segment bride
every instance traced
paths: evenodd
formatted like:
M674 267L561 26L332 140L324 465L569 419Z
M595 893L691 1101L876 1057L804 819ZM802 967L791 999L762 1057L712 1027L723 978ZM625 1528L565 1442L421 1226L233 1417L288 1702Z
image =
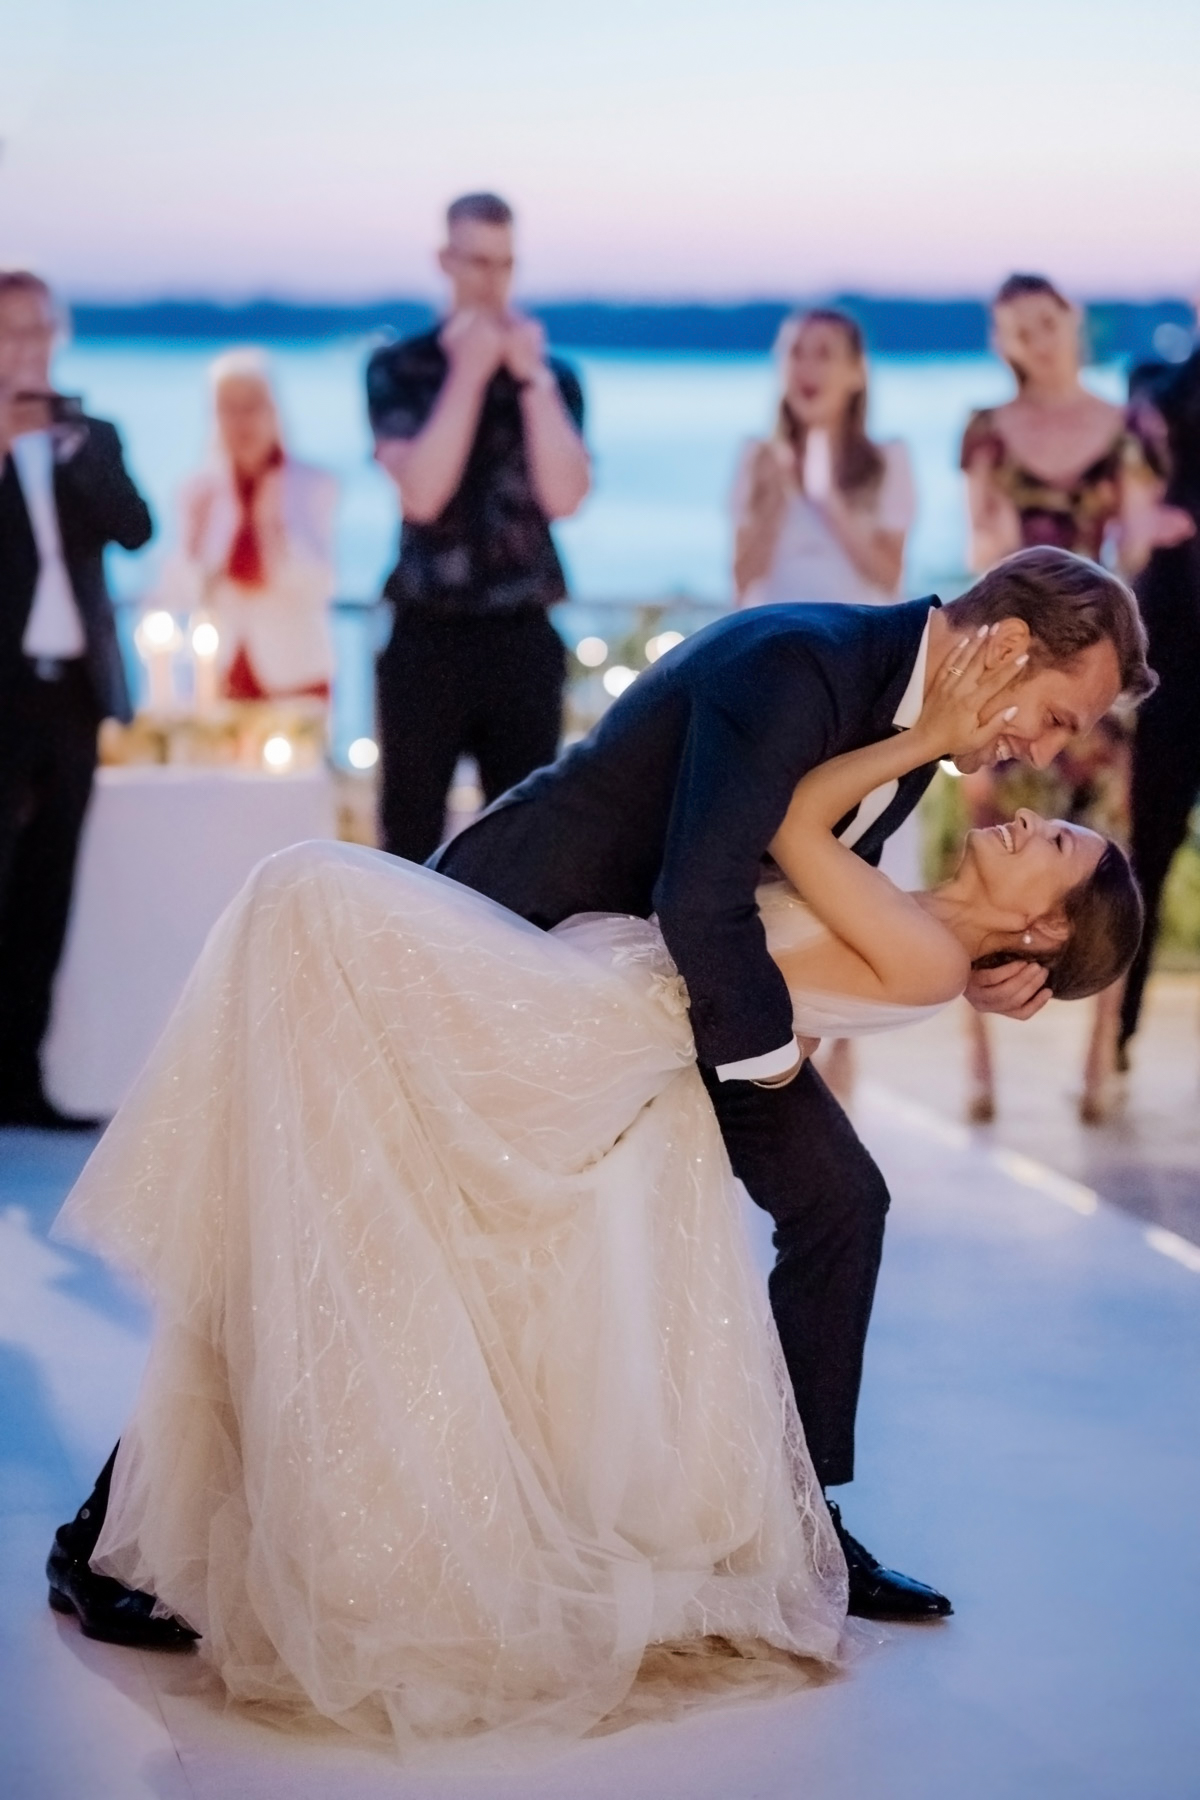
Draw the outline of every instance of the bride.
M155 1297L158 1322L93 1565L190 1623L231 1696L296 1722L323 1718L356 1733L390 1736L406 1758L523 1753L682 1704L689 1693L760 1691L836 1659L845 1602L843 1563L803 1439L719 1130L695 1066L685 993L652 921L608 914L576 917L547 934L437 873L356 847L306 844L266 861L217 925L157 1051L67 1200L59 1229L137 1272ZM990 672L979 640L947 659L915 728L821 766L800 782L771 852L780 875L757 895L771 953L786 976L801 1037L889 1030L952 1000L981 959L1040 958L1063 997L1099 991L1126 967L1137 941L1141 905L1121 851L1088 831L1028 814L970 838L958 873L934 892L906 895L837 842L832 827L870 790L946 752L988 742L1011 663Z

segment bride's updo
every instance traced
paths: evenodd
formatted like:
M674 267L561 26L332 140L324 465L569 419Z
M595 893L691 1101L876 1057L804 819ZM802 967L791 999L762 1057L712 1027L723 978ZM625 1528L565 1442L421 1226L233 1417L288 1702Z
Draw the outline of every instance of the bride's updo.
M1127 856L1111 839L1091 874L1066 895L1063 906L1070 932L1061 946L1049 951L1023 951L1017 948L992 953L976 960L974 968L990 968L1014 961L1037 961L1047 968L1047 985L1056 999L1079 1000L1103 991L1127 971L1137 951L1142 935L1144 912L1142 898Z

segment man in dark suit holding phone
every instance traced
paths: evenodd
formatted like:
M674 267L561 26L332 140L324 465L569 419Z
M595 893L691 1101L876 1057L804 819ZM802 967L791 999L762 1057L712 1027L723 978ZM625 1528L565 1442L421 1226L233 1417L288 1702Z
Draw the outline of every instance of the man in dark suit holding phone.
M47 283L28 271L0 271L0 1125L60 1130L91 1128L95 1122L65 1116L46 1095L41 1079L40 1048L49 1020L53 981L65 939L77 852L96 767L98 725L106 715L128 720L131 711L103 567L103 548L112 541L131 551L147 542L153 529L148 508L126 472L116 430L52 389L49 366L60 321Z

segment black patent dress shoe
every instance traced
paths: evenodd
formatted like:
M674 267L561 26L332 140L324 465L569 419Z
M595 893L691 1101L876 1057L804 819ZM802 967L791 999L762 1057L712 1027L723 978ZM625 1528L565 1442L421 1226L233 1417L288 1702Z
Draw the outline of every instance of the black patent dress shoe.
M65 1133L70 1132L89 1133L98 1131L104 1123L102 1119L74 1115L63 1112L44 1093L34 1092L29 1094L7 1095L0 1096L0 1128L18 1128L44 1130Z
M838 1506L829 1502L829 1512L846 1560L849 1579L849 1614L858 1617L885 1620L909 1621L946 1617L954 1611L949 1599L926 1584L882 1566L874 1556L845 1529Z
M49 1584L49 1604L55 1612L77 1616L84 1636L100 1641L145 1650L181 1651L192 1648L200 1635L179 1619L153 1617L154 1596L138 1590L130 1590L116 1580L93 1572L86 1561L73 1555L60 1528L45 1567Z

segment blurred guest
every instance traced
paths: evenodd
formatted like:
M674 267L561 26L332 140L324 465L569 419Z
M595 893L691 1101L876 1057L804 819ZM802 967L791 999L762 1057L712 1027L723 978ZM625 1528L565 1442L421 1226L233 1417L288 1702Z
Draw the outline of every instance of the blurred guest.
M1091 393L1082 383L1081 313L1050 281L1039 275L1017 274L1004 281L991 308L995 346L1014 374L1017 392L1006 404L972 413L962 442L961 465L966 474L970 523L970 567L979 573L1018 548L1045 543L1116 564L1126 574L1136 573L1163 526L1158 479L1123 409ZM966 778L972 824L990 825L1026 804L1121 837L1127 832L1128 748L1125 730L1111 716L1042 772L1016 767ZM1084 1074L1080 1113L1086 1123L1098 1122L1105 1110L1105 1089L1115 1058L1119 987L1099 997ZM987 1123L995 1113L994 1078L987 1021L972 1010L967 1021L972 1046L970 1118Z
M112 424L89 417L52 387L50 366L59 320L51 291L42 279L27 271L0 271L0 977L0 1125L89 1130L97 1122L65 1116L44 1093L39 1054L49 1019L53 982L66 934L78 845L93 782L99 722L107 716L128 720L130 707L103 565L103 550L110 541L134 551L152 535L151 515L125 470L119 438Z
M403 518L399 561L384 590L394 610L394 630L378 664L382 843L395 854L424 861L442 839L447 794L458 757L473 755L488 802L557 755L566 652L546 613L566 592L548 522L575 512L589 490L589 459L581 436L584 403L577 378L565 364L546 356L542 328L509 305L514 265L512 211L494 194L471 194L454 201L447 213L447 241L438 261L452 288L449 316L434 330L375 353L367 370L367 397L378 459L399 489Z
M867 434L868 372L862 333L853 318L832 309L818 308L785 320L776 345L783 389L771 438L749 444L735 483L735 585L739 606L795 601L885 604L899 599L906 537L915 515L915 498L908 452L901 441L874 442Z
M1200 788L1200 521L1200 348L1181 365L1157 365L1135 371L1131 381L1132 410L1150 435L1163 434L1169 476L1165 499L1174 514L1165 520L1159 542L1136 586L1150 641L1149 660L1160 676L1160 686L1138 718L1134 739L1131 793L1131 849L1146 908L1146 923L1141 947L1128 976L1122 1004L1118 1056L1121 1067L1127 1063L1127 1044L1136 1032L1158 926L1163 889L1173 857L1183 841Z
M211 465L187 482L180 499L180 550L165 572L155 602L176 613L208 612L219 633L218 664L223 695L234 700L329 695L334 663L327 611L336 586L333 536L338 486L333 476L290 455L285 448L267 360L257 351L234 351L217 358L211 369L215 451Z
M748 444L735 481L733 504L735 535L734 579L740 607L782 602L890 603L899 599L907 534L915 516L916 500L908 452L901 440L875 442L867 433L868 371L863 334L852 317L826 307L791 316L782 326L775 345L782 390L771 437ZM920 887L919 824L914 814L889 841L883 854L888 873L902 888ZM824 1053L821 1072L840 1098L848 1101L855 1078L851 1040L832 1041Z

